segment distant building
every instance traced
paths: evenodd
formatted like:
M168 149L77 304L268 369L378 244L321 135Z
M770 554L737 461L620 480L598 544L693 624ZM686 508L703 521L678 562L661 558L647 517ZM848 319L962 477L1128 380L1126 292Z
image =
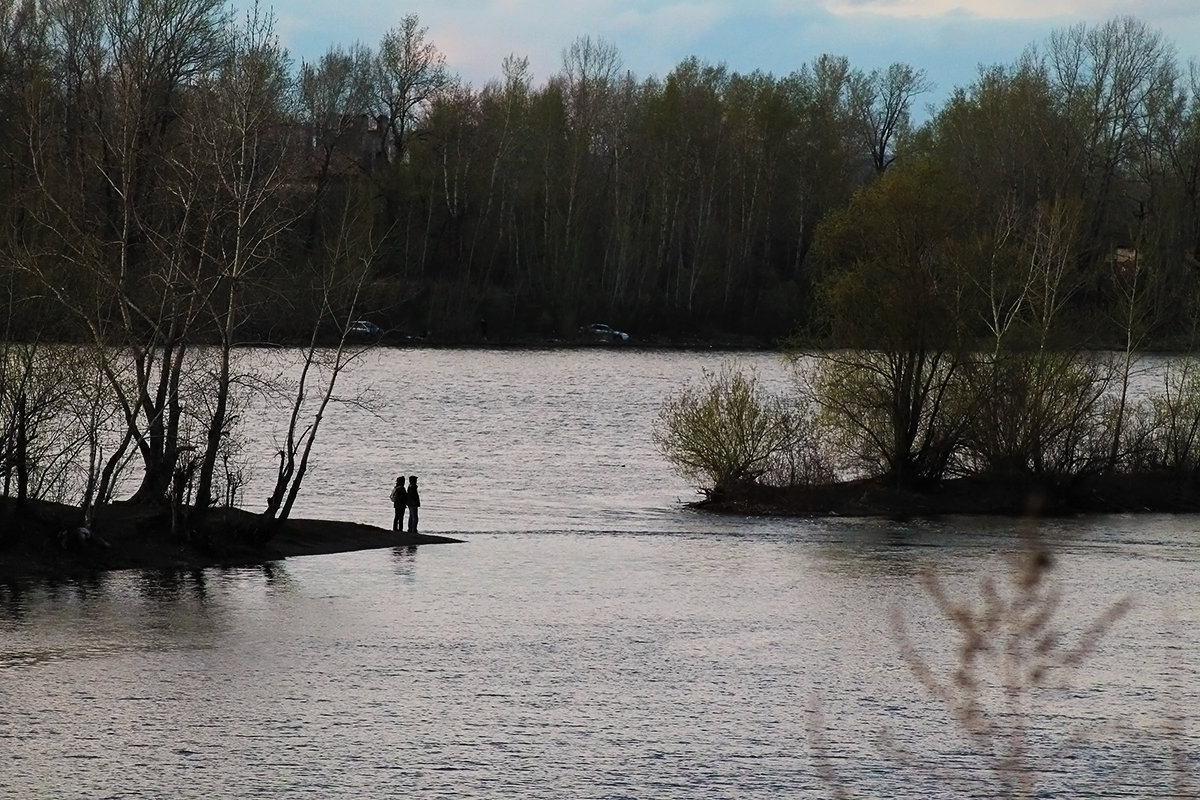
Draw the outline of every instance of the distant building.
M1115 271L1123 275L1127 275L1136 271L1138 267L1139 255L1137 248L1127 247L1117 247L1114 251L1112 258L1113 265Z
M394 159L397 148L386 115L371 116L367 114L351 115L328 115L324 124L315 123L311 125L308 139L310 143L310 156L317 172L327 171L329 175L345 175L374 171L380 164L391 163Z

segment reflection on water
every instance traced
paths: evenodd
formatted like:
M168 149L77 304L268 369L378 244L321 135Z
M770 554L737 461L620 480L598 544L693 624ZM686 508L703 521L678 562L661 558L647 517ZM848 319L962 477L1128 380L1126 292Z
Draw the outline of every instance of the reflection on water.
M900 608L915 640L936 666L950 667L955 639L912 576L934 567L953 591L975 593L981 575L1000 573L1022 544L1016 527L968 537L965 546L934 547L924 540L947 532L881 526L777 522L774 530L743 535L590 533L484 534L459 547L385 550L293 560L270 569L111 575L98 585L30 587L8 595L2 621L0 745L14 756L0 764L1 796L139 797L186 796L757 797L828 797L810 741L817 723L828 766L854 796L931 798L955 786L963 796L988 796L987 759L961 735L941 706L918 688L898 654L889 617ZM1155 541L1132 554L1102 544L1114 534L1101 523L1069 523L1074 542L1060 558L1065 619L1083 624L1134 584L1139 603L1070 681L1055 681L1029 712L1029 753L1060 797L1161 796L1169 792L1167 714L1200 701L1193 663L1200 627L1193 580L1200 557L1195 538L1123 523L1117 539ZM1175 738L1194 753L1196 731L1187 727Z
M140 593L148 600L167 602L180 600L185 594L202 604L207 596L207 579L204 570L147 570L138 573L137 587Z
M976 596L982 576L1002 574L1023 546L1026 527L1008 520L747 520L705 517L677 506L688 493L638 438L656 409L659 387L697 372L705 357L596 354L391 353L376 364L379 376L402 372L413 387L396 412L366 421L328 457L311 510L373 514L376 495L399 465L427 477L430 528L472 530L465 545L384 550L297 559L253 569L111 574L86 581L0 586L0 798L276 797L829 798L828 770L853 797L995 796L986 755L918 685L897 650L892 619L899 610L915 643L941 673L953 666L956 637L916 580L932 568L957 596ZM1137 601L1077 673L1057 675L1027 711L1028 753L1044 777L1045 797L1169 796L1173 792L1172 745L1196 756L1196 721L1188 718L1172 733L1173 712L1196 709L1200 696L1194 661L1200 636L1196 581L1200 543L1194 518L1161 516L1058 520L1038 527L1055 549L1066 634L1121 596Z
M392 561L395 575L408 581L415 579L415 569L418 547L414 546L392 548Z

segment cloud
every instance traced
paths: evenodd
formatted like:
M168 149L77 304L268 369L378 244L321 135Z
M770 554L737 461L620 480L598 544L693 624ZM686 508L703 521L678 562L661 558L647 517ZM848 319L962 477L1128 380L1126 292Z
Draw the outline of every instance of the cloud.
M1130 13L1129 4L1124 0L826 0L823 4L826 11L837 16L868 15L898 18L930 19L959 16L998 20L1040 20L1060 18L1099 17ZM1136 13L1144 15L1148 12L1169 12L1180 7L1178 0L1146 0L1136 9Z
M690 54L701 40L718 35L726 24L744 12L739 0L670 0L661 3L642 0L580 0L568 3L561 0L492 0L485 2L442 0L441 4L429 2L419 12L422 23L430 28L430 37L446 55L451 68L475 85L499 75L502 58L510 54L528 57L536 80L543 80L561 68L563 51L581 36L605 41L615 46L625 66L639 77L663 73L674 66L681 54Z
M430 39L446 56L449 69L476 87L500 77L502 59L511 54L528 58L535 85L562 69L562 52L581 36L604 40L616 47L624 66L638 78L663 77L689 55L745 73L757 69L783 76L824 52L848 56L853 66L871 70L899 60L925 69L943 92L974 79L980 64L1008 63L1026 46L1043 40L1052 30L1077 23L1095 24L1128 13L1161 30L1178 45L1184 59L1200 55L1200 19L1196 0L1139 0L1134 9L1128 0L567 0L412 0L398 5L380 4L375 0L265 0L275 3L281 37L297 59L314 59L331 46L361 42L372 47L408 13L417 14ZM254 0L230 0L246 7Z

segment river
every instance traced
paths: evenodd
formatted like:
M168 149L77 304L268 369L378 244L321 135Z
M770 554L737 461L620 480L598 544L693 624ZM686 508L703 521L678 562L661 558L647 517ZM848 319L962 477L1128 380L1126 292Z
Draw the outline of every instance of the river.
M1049 671L1016 717L984 686L985 720L1023 737L1026 771L1043 797L1196 796L1187 762L1199 752L1200 521L1191 516L1094 516L1039 524L991 518L917 522L714 518L684 507L696 493L655 454L649 434L664 395L734 356L777 386L787 378L770 354L663 353L618 348L580 351L375 350L356 366L344 395L371 401L336 408L319 436L319 456L295 514L389 524L388 491L398 473L421 475L423 531L457 536L467 543L292 559L264 568L184 574L113 573L91 581L0 590L0 798L430 797L435 798L769 798L998 796L993 757L916 678L905 638L939 678L952 674L959 638L920 580L935 573L951 598L977 601L987 580L1002 588L1033 533L1054 553L1050 587L1062 596L1052 620L1068 644L1118 600L1133 603L1075 668ZM247 447L259 465L244 496L264 496L274 432L262 419L252 424Z

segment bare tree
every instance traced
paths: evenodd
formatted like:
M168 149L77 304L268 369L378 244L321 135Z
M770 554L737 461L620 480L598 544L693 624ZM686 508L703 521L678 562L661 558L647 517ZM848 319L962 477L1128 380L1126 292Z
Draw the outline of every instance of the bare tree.
M331 49L314 64L303 63L299 70L297 108L300 120L306 125L309 138L307 148L312 152L313 188L305 244L310 253L316 247L326 196L336 181L350 182L371 169L377 145L370 117L374 61L370 49L358 43L347 50L339 48Z
M1052 34L1045 61L1064 108L1072 120L1085 157L1081 189L1089 203L1088 234L1092 245L1087 253L1093 262L1102 260L1107 249L1102 243L1111 236L1124 239L1133 220L1121 213L1119 202L1126 176L1136 170L1139 144L1152 134L1147 125L1154 118L1153 107L1173 95L1177 76L1173 46L1159 33L1133 17L1118 17L1094 28L1081 24Z
M246 295L256 275L275 262L281 239L296 220L295 205L284 196L291 176L288 157L291 139L285 124L289 86L285 54L273 32L273 21L252 11L242 26L230 29L225 58L210 82L201 85L190 129L201 155L193 169L184 169L177 191L181 205L208 217L197 222L205 231L194 244L195 262L201 268L196 287L218 339L215 373L209 395L214 399L205 427L196 486L195 505L203 510L214 501L213 478L222 439L229 434L231 393L236 379L232 362L237 329L246 316Z
M88 336L96 359L113 388L144 465L144 479L135 497L148 500L164 497L180 454L179 425L183 409L178 393L180 374L196 309L194 298L180 288L178 258L159 259L150 241L179 226L184 214L162 196L162 180L187 88L212 66L220 51L221 6L214 0L123 0L99 6L67 0L50 8L51 39L59 44L62 95L46 92L35 97L28 137L37 196L29 206L38 223L40 250L26 250L20 260ZM58 117L63 119L64 140L55 137ZM126 384L122 363L128 364L134 381Z
M336 389L343 374L365 350L347 340L348 323L356 316L362 290L377 257L377 248L366 226L365 208L349 197L344 205L338 237L328 243L326 257L313 262L310 287L318 307L308 344L301 351L301 363L291 388L291 400L283 446L279 451L275 484L262 516L271 523L288 519L308 468L314 444L328 408L337 400ZM339 334L333 348L321 347L322 331L332 328Z
M388 162L402 162L421 113L436 96L452 83L446 68L444 55L426 37L428 29L420 26L419 17L411 14L404 17L400 24L383 35L375 60L375 102L384 123L378 126L378 151Z
M851 98L853 109L858 121L860 139L868 152L876 172L882 172L896 159L895 145L909 132L912 101L920 95L933 88L924 71L901 63L894 63L884 71L876 70L867 75L858 72L854 77Z

